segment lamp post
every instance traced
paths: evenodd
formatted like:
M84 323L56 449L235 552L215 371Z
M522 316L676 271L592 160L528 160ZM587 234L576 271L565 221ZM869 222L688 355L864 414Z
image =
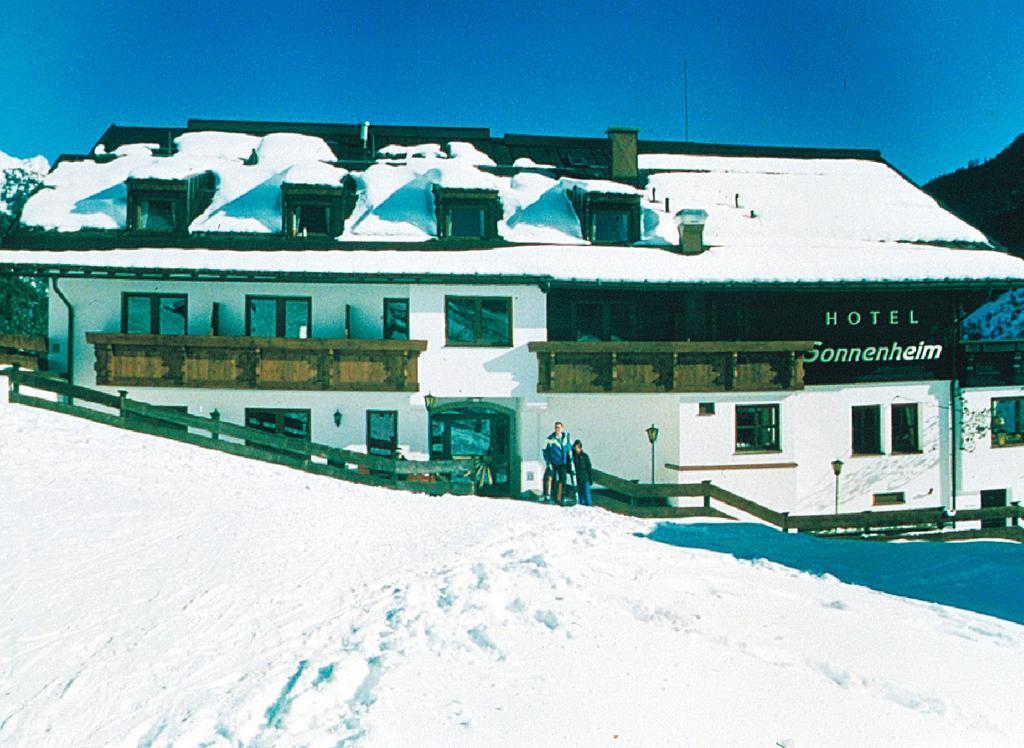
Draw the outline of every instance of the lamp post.
M844 464L841 460L837 459L831 462L831 466L835 477L835 514L838 515L839 503L839 479Z
M653 424L645 430L651 446L651 483L655 483L655 443L657 440L659 433L659 429Z

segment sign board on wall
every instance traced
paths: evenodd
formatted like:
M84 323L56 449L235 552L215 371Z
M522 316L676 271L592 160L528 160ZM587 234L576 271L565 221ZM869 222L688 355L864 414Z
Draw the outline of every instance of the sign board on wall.
M807 310L803 327L817 344L805 357L805 380L808 384L929 379L942 379L951 377L953 360L950 336L950 313L948 305L918 295L915 299L900 300L898 296L881 299L820 299Z

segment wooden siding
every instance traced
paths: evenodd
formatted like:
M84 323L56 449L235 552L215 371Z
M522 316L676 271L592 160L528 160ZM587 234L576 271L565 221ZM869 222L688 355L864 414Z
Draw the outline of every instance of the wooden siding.
M46 368L48 342L47 337L22 335L0 335L0 365L15 365L26 369L41 370Z
M613 393L650 393L796 390L804 387L803 354L813 346L813 341L752 341L738 342L533 342L528 349L538 355L538 391L560 393L608 392Z
M193 387L199 388L414 392L418 390L418 356L426 347L426 341L328 339L300 339L243 337L138 335L87 333L87 341L95 346L97 384L107 386Z

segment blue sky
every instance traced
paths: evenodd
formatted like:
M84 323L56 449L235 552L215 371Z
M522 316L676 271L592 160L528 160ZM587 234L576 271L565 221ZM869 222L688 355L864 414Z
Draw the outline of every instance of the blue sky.
M587 2L343 2L339 0L220 1L164 3L119 0L64 2L7 0L0 18L0 150L19 156L86 151L109 124L182 125L192 117L480 126L503 132L602 136L609 125L639 126L642 139L683 139L683 60L689 60L690 139L703 142L875 148L919 183L976 159L993 156L1024 130L1024 4L1017 0L902 2L693 2L632 4L594 0Z

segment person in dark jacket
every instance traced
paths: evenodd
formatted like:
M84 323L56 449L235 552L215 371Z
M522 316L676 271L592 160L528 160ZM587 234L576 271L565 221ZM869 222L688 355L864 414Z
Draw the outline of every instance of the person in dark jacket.
M577 439L573 444L572 459L576 481L578 504L586 506L593 506L591 493L592 475L592 464L589 455L583 451L582 441Z
M553 433L548 436L542 454L546 465L545 494L545 500L548 496L561 505L567 475L572 469L570 438L561 422L555 422Z

